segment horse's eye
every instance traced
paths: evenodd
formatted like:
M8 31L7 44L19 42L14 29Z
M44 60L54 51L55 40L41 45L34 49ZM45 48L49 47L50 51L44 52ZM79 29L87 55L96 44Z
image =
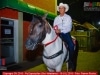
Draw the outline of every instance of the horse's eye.
M32 33L32 28L30 31L30 36Z
M32 32L32 29L29 31Z
M44 25L40 24L39 27L42 27Z

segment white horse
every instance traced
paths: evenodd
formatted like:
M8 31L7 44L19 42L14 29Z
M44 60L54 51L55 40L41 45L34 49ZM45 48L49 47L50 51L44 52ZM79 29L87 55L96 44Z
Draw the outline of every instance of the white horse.
M66 61L67 69L68 72L68 64L67 62L69 58L69 52L66 47L64 43L60 37L55 33L55 31L51 26L46 20L45 17L34 17L31 23L30 28L30 33L28 38L26 42L26 48L29 50L34 50L40 42L41 43L44 45L43 58L43 60L45 64L46 65L49 72L55 72L53 71L59 72L61 71L63 63L64 63L64 59Z
M44 52L43 53L46 57L43 56L43 60L45 64L46 64L49 71L52 72L56 71L57 72L61 71L61 70L65 57L67 62L69 58L69 56L68 52L67 54L68 50L66 50L66 48L63 42L60 37L58 37L53 29L51 27L51 31L49 35L47 32L45 39L41 42L44 44L45 44L54 40L55 40L55 41L51 43L46 46L44 46ZM51 59L48 59L51 55L52 56L57 53L59 52L62 51L58 56ZM63 49L62 46L62 42L63 44ZM66 61L66 64L68 67L67 63ZM67 59L66 57L67 55ZM47 56L48 58L46 58Z

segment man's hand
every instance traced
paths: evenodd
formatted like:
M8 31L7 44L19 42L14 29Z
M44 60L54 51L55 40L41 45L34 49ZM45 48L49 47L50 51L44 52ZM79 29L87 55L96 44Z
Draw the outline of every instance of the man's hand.
M61 33L61 30L60 29L56 29L55 32L57 33Z

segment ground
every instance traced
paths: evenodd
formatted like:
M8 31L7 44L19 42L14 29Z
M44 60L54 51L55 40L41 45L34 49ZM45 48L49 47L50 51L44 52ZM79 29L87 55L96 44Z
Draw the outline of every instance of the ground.
M89 72L89 71L93 72L91 71L96 72L100 72L100 50L96 52L87 52L79 51L78 54L77 64L76 71L81 72L79 71L85 72ZM29 69L26 71L37 72L43 72L41 71L46 72L47 71L46 66L44 64L40 64L42 65L39 65L35 67ZM66 71L66 66L64 62L62 69L62 71Z

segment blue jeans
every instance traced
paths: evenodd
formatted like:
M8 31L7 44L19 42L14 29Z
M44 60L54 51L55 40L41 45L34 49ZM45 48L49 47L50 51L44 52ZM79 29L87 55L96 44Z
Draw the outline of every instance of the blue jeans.
M60 36L63 40L68 46L69 54L69 67L73 68L74 66L73 60L74 48L74 44L71 37L70 33L60 33Z

